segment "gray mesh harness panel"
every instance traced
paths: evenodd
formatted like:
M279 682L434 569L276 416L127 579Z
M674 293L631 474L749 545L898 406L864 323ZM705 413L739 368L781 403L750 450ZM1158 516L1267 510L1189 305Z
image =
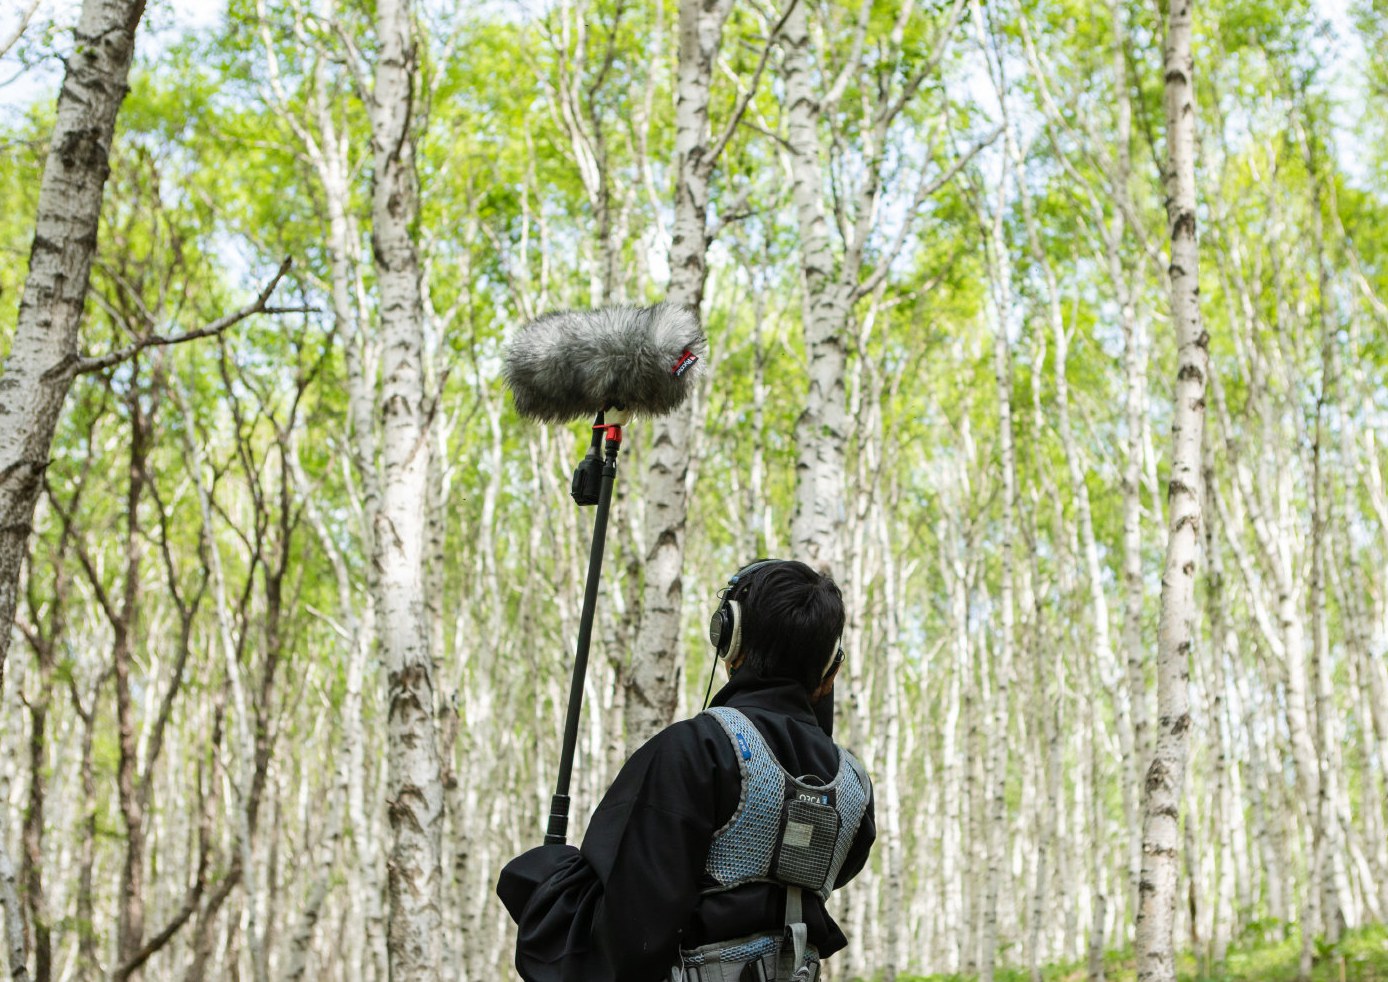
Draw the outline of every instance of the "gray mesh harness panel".
M743 714L727 707L716 707L706 711L718 720L730 738L742 773L742 787L738 807L725 826L715 833L706 864L706 872L725 889L742 883L767 878L779 832L785 773L767 747L761 735Z
M792 777L780 765L753 724L742 713L729 707L716 707L705 711L716 718L730 739L742 773L742 786L739 804L730 820L715 833L704 872L719 885L711 892L726 890L751 881L772 880L771 863L781 836L781 823L787 780L806 788L815 787ZM840 820L832 858L820 896L827 900L866 810L869 782L861 765L850 753L839 747L840 767L835 779L821 789L834 791Z
M773 954L779 950L781 941L779 936L764 935L743 943L736 943L724 948L711 951L703 949L683 953L685 964L702 965L712 961L741 964Z
M826 899L845 861L858 827L866 811L870 786L870 782L862 765L849 751L840 748L843 764L836 782L838 786L838 807L842 822L826 889L821 895ZM845 770L850 773L851 779L843 780Z

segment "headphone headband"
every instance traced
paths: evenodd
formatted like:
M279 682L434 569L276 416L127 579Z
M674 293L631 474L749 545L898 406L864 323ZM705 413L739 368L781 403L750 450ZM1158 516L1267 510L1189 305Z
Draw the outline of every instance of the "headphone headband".
M756 561L740 569L730 577L728 585L730 591L736 587L742 579L758 569L766 566L780 564L786 560L774 559L765 559Z

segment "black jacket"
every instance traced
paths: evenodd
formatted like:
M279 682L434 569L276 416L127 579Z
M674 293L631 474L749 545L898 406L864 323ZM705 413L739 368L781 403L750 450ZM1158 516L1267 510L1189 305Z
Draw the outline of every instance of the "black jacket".
M516 965L526 982L652 982L666 978L679 949L783 928L785 889L774 884L754 883L706 896L701 891L710 885L703 872L713 833L731 818L741 793L740 770L727 735L715 719L702 715L671 725L646 743L627 761L592 817L581 847L540 845L511 861L502 870L496 890L519 927ZM831 779L839 768L827 698L813 709L802 686L785 679L758 679L743 672L718 692L712 704L736 707L755 725L782 766L790 773ZM805 893L804 916L810 939L824 958L845 947L846 939L818 896ZM842 886L862 869L876 835L872 798L835 886Z

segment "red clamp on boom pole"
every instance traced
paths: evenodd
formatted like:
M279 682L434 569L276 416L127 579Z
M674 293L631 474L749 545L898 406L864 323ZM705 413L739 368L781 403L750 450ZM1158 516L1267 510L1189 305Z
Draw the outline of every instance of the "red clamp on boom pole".
M612 409L605 410L602 419L594 424L594 429L604 431L606 441L609 445L620 446L623 437L622 428L628 421L629 415L626 411L619 409Z

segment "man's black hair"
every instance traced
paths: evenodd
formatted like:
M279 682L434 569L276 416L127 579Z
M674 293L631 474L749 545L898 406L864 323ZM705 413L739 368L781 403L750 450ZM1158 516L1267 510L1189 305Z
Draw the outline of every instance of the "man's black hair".
M742 667L758 676L794 679L810 692L817 688L835 653L844 628L845 612L840 589L832 578L799 561L787 560L761 567L741 578L729 599L741 603L741 635L746 657Z

